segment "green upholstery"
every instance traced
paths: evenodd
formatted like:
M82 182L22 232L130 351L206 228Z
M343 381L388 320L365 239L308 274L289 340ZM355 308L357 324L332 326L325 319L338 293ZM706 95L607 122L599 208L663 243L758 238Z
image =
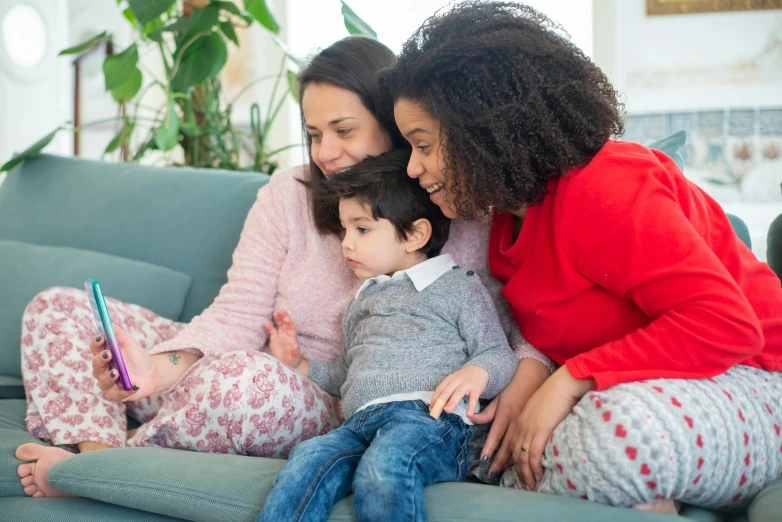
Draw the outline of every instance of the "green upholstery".
M661 151L672 158L677 164L681 170L684 170L683 160L678 151L685 145L687 134L685 130L680 130L660 140L647 144L647 147Z
M83 289L84 279L98 279L105 294L125 302L138 304L170 319L179 319L191 284L191 276L163 267L111 255L72 248L43 246L0 239L0 288L2 288L4 312L0 316L0 374L21 377L20 354L21 321L24 309L37 293L51 286L66 286ZM24 267L24 277L19 277L19 267Z
M209 522L217 520L252 521L258 513L284 461L275 459L194 453L158 448L128 448L86 453L60 462L49 472L52 485L74 494L87 496L101 501L201 522ZM569 522L597 520L606 522L632 520L639 522L670 521L668 516L619 509L577 499L562 498L475 484L442 484L428 488L426 492L430 521L447 522L514 521ZM336 505L330 521L352 521L352 497Z
M133 509L129 509L84 498L46 499L37 499L15 498L0 498L0 520L6 520L16 522L179 522L183 520ZM2 518L6 513L10 518Z
M184 168L154 168L122 163L117 164L42 155L27 160L11 172L0 188L0 239L14 240L41 245L71 247L145 262L188 274L192 277L192 285L179 320L188 321L211 303L226 280L227 271L245 219L258 191L269 180L267 175Z
M768 263L771 268L777 275L782 280L782 214L773 220L769 228L767 239L767 257Z
M260 186L267 181L264 176L183 169L161 169L42 156L25 162L0 187L0 239L86 250L149 263L189 275L193 281L180 320L187 320L209 305L223 283L244 219ZM77 455L53 466L50 477L53 485L90 499L25 499L15 471L19 463L12 455L19 444L34 441L24 428L25 400L0 397L0 520L29 521L95 521L254 520L283 461L259 458L209 454L154 448L113 449ZM586 501L527 493L473 484L442 484L426 489L431 522L517 521L595 522L675 520L671 517L608 507ZM756 498L749 510L750 522L769 522L782 511L780 486L771 486ZM352 497L336 504L331 521L352 521ZM732 518L697 508L687 508L685 514L699 520L728 520ZM674 157L685 136L660 141L655 147ZM20 391L18 378L0 378L0 393ZM0 299L0 315L10 312L7 304ZM0 345L0 358L10 348Z

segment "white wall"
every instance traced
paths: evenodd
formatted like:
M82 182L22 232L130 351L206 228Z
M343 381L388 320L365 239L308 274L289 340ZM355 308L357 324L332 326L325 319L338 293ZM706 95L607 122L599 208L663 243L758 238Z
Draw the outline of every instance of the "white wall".
M47 43L44 57L38 66L31 67L23 71L12 70L7 56L0 60L0 164L8 161L15 152L20 152L53 130L67 119L72 91L68 79L70 70L67 62L55 60L56 54L67 45L69 1L65 0L1 0L0 5L0 24L5 13L14 5L26 3L39 10L47 25ZM46 150L54 153L67 154L70 148L70 136L60 135ZM20 37L33 37L33 33L21 31Z
M594 0L595 18L595 61L606 73L619 92L624 94L628 113L735 107L782 106L782 10L654 16L646 16L645 0Z

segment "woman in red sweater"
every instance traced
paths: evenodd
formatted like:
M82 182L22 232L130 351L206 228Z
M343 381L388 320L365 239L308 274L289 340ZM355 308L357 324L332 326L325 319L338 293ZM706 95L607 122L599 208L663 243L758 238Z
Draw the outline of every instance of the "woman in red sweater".
M670 511L676 500L707 507L741 508L782 472L782 290L779 279L739 241L719 205L688 180L668 156L633 143L613 141L623 132L620 104L607 77L544 16L519 4L469 2L429 19L405 45L397 64L384 79L394 101L397 125L414 148L408 169L449 217L491 211L496 216L488 258L525 338L561 366L537 391L518 392L535 369L519 367L514 383L476 421L496 420L483 454L489 458L503 439L491 468L501 472L511 452L518 480L533 490L586 498L615 505Z

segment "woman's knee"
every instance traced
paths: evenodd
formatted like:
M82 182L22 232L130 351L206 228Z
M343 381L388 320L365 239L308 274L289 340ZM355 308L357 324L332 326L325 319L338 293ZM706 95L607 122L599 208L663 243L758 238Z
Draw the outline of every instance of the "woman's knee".
M37 316L46 313L71 313L79 306L88 306L86 295L83 291L74 288L61 286L57 286L47 288L36 294L26 307L24 311L24 317Z

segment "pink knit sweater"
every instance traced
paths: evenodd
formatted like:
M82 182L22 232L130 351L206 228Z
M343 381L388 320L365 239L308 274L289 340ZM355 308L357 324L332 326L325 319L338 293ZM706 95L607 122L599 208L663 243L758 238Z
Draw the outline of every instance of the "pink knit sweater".
M185 350L205 353L235 350L267 350L268 335L262 325L271 321L272 312L280 308L287 310L296 324L299 344L304 357L319 360L334 360L341 351L343 311L362 283L347 266L343 259L340 240L336 236L319 234L314 226L306 187L296 180L307 177L305 166L274 174L269 183L259 190L257 200L249 212L227 276L228 280L211 306L193 320L173 339L155 347L151 353ZM522 338L500 293L501 285L490 275L487 261L489 230L488 221L454 220L450 230L450 238L442 252L451 254L459 265L476 271L492 295L512 347L519 358L534 358L554 369L553 363Z

